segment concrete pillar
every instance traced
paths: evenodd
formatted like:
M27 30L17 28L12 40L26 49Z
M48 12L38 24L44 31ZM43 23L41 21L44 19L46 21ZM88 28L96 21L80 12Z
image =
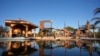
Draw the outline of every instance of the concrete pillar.
M25 37L28 37L28 26L26 24L25 28L26 26Z

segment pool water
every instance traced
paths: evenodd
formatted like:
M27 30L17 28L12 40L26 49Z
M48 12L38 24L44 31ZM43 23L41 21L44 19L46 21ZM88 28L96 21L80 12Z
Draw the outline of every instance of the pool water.
M53 41L39 40L27 40L23 41L8 41L0 42L0 56L100 56L100 41L90 40L64 40L66 41L62 40Z

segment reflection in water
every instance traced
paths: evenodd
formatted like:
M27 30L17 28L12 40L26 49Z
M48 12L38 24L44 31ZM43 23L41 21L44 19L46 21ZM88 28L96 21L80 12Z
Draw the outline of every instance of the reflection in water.
M53 46L52 45L52 41L45 41L47 42L43 41L40 41L38 42L39 46L39 56L52 56L52 52ZM50 51L50 54L48 54L43 51L48 50Z
M92 45L92 41L83 41L84 46L89 53L89 56L92 56L93 49L92 51L93 48Z
M44 42L40 42L39 47L39 56L44 56Z
M5 56L26 56L24 55L29 56L100 56L100 43L97 42L99 41L96 42L88 40L74 40L76 41L72 40L74 41L70 40L68 40L62 41L64 40L54 41L44 41L34 40L32 41L24 41L22 42L18 41L14 41L0 42L0 53L1 53L0 55Z
M76 40L76 46L77 44L78 48L81 48L82 44L82 41L80 40Z
M6 43L8 47L7 46L7 51L4 51L2 54L2 56L15 56L24 55L28 55L33 52L37 50L35 48L31 48L31 46L30 41L20 42L16 42L12 41L14 42L8 42Z
M66 45L63 47L68 48L70 45L70 41L68 40L66 40L64 45Z
M92 43L90 43L89 46L89 52L90 56L92 56Z
M82 41L80 40L76 40L76 44L80 50L80 56L82 56Z

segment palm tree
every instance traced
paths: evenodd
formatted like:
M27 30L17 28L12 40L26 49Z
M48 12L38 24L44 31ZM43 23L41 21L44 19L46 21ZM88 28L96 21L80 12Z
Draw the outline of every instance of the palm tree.
M94 24L94 25L98 25L96 24L100 23L100 17L94 17L94 19L93 17L91 21L96 20ZM94 16L99 13L100 13L100 8L96 8L94 11Z
M92 21L96 20L93 25L93 28L95 28L98 23L99 25L100 21L100 17L95 17L90 20ZM94 16L98 14L99 12L100 14L100 8L96 8L94 11ZM94 36L95 39L95 33L93 34ZM99 28L100 30L100 27Z

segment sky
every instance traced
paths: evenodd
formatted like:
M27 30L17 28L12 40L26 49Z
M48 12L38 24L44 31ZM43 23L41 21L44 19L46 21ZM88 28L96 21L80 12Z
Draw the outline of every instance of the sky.
M53 22L53 23L52 27L55 28L63 28L64 26L64 21L66 25L66 26L70 26L76 28L78 27L78 21L79 19L79 24L81 25L85 25L87 20L91 21L90 20L94 17L93 11L95 10L93 9L100 8L100 0L0 0L0 25L6 26L5 25L5 20L11 19L16 20L19 18L24 19L22 20L26 20L30 22L39 26L40 22L40 20L52 20ZM48 24L44 24L47 26L49 26L49 23L46 23Z

